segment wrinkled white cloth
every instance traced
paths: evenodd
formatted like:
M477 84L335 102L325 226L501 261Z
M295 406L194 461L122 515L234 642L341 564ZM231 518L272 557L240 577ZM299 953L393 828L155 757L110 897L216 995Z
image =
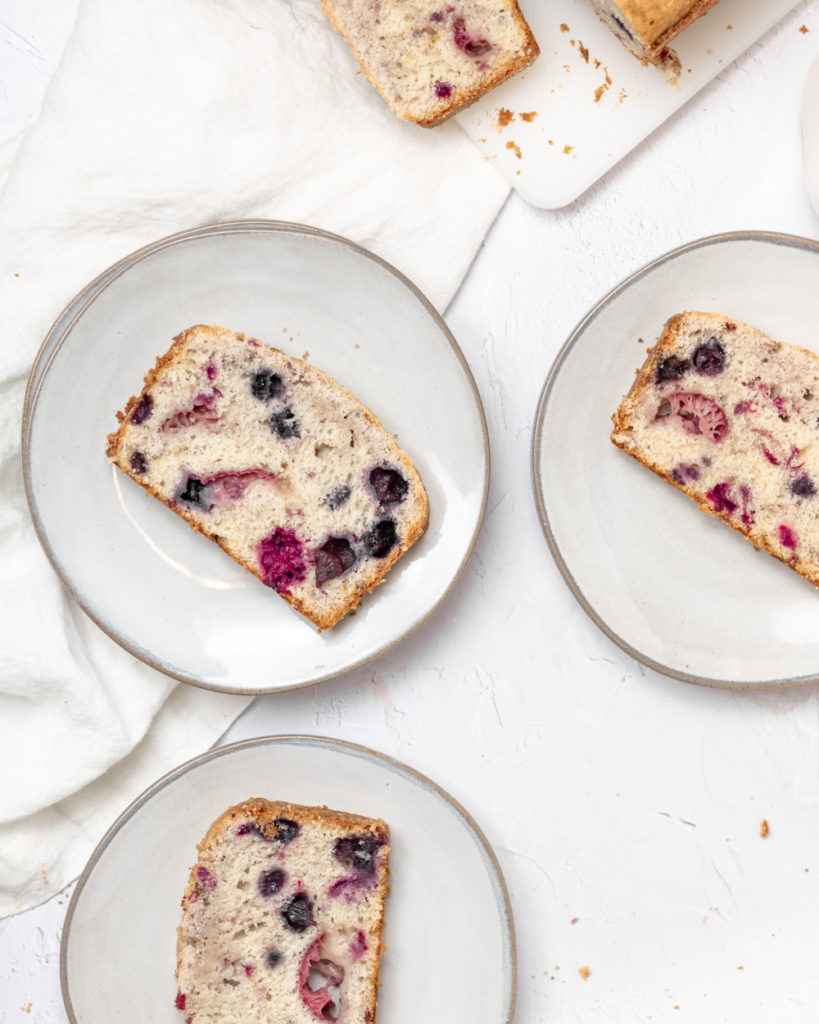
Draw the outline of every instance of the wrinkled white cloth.
M36 540L24 493L19 431L27 376L46 331L65 305L91 279L127 253L177 231L225 220L267 218L310 224L350 238L395 265L442 311L454 294L509 189L454 122L430 131L397 120L358 70L344 41L327 25L316 0L85 0L38 119L23 137L0 150L0 308L3 312L0 364L0 538L2 605L0 620L0 916L25 909L56 893L78 874L96 843L127 804L163 773L212 745L248 703L248 697L215 693L173 682L123 651L88 619L61 585Z

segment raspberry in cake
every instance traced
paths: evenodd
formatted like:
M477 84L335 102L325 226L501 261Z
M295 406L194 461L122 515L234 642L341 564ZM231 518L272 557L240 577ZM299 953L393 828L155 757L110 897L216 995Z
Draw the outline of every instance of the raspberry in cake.
M759 330L722 314L687 312L671 317L613 417L612 443L696 501L701 510L718 517L764 551L776 557L812 583L819 584L819 355L799 347L771 339Z
M681 31L709 10L718 0L591 0L592 6L603 22L609 27L624 46L645 64L653 64L675 76L680 73L679 59L668 44Z
M202 842L182 900L182 920L178 930L176 1006L187 1024L266 1024L283 1021L299 1024L331 1020L343 1024L375 1024L385 902L389 886L389 831L385 822L352 814L255 798L228 809L213 823Z
M223 327L195 326L179 335L145 378L142 392L126 403L119 429L108 437L107 455L121 470L205 536L216 542L235 560L323 630L331 627L354 608L425 531L429 514L427 495L416 468L374 415L336 381L305 362Z

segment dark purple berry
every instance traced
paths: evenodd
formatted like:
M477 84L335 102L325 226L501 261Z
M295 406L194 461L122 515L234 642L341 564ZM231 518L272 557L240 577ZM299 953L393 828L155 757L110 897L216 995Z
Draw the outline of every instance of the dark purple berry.
M367 834L359 834L340 838L336 840L334 847L334 855L345 867L352 868L359 876L370 877L374 875L377 851L385 843L382 838Z
M260 894L266 898L270 897L281 889L285 881L286 876L284 871L278 867L274 867L262 873L257 880L257 887Z
M674 355L671 355L659 363L657 368L656 379L657 383L669 380L679 380L689 368L689 362L687 358L680 358Z
M147 461L144 454L139 451L134 451L130 457L130 467L132 471L137 474L144 474L147 470Z
M452 95L453 89L452 85L441 80L436 80L435 85L435 94L437 98L442 99L448 98Z
M259 827L254 823L244 822L237 828L236 833L238 836L253 835L267 840L267 838Z
M699 479L700 475L699 468L695 465L680 463L671 470L671 476L674 481L680 484Z
M206 511L210 508L210 498L211 496L209 487L199 479L193 476L189 476L177 493L176 500L181 503Z
M633 40L633 35L621 19L614 15L610 15L612 20L626 36L628 38Z
M399 503L405 500L409 489L409 484L397 470L381 466L371 470L369 474L369 482L381 506L385 506Z
M290 407L285 407L271 415L269 422L272 430L283 440L300 437L300 427Z
M249 822L242 823L238 828L236 834L240 836L251 834L269 842L278 842L284 844L291 842L300 831L300 825L289 819L281 817L262 826Z
M737 503L730 494L730 482L722 482L716 484L712 489L706 492L706 496L711 502L716 513L726 512L730 515L734 513L738 507Z
M456 17L453 21L453 31L454 41L457 47L466 53L471 56L478 56L487 52L492 49L491 44L485 39L481 37L474 37L467 31L463 17Z
M135 425L139 425L146 421L151 415L153 408L153 400L150 394L144 394L139 402L131 413L130 418L131 422Z
M392 549L398 541L395 520L388 518L379 521L368 531L364 535L362 539L365 550L371 557L384 558Z
M286 818L281 817L274 820L273 824L275 832L273 837L275 841L286 844L292 841L300 831L300 825L296 822Z
M314 923L312 913L312 903L309 897L304 893L296 893L286 902L281 911L282 918L287 926L297 932L303 932Z
M356 563L357 559L355 551L347 538L339 537L329 537L325 543L315 551L314 555L316 574L316 585L320 586L327 581L339 577Z
M696 348L693 354L692 360L695 371L701 375L714 376L722 373L725 367L726 357L724 348L716 338L712 336L707 341Z
M338 486L326 496L325 502L330 509L334 511L344 505L350 497L351 489L348 485L343 484Z
M268 401L275 398L279 398L284 394L285 386L281 376L269 370L264 369L252 375L251 380L251 390L254 397L261 401Z
M807 475L803 475L791 481L789 486L792 494L798 497L813 497L816 493L816 488L812 480Z
M265 961L266 965L271 969L277 966L282 958L282 954L275 950L271 950L266 954Z

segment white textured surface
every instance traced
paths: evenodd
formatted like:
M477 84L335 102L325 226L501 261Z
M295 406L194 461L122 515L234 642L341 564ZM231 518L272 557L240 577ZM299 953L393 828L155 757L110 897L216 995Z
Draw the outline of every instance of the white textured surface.
M314 688L258 699L227 735L229 741L266 733L303 732L349 739L396 756L443 786L471 812L498 854L516 915L519 964L517 1021L537 1024L778 1022L814 1024L819 1014L819 692L813 686L791 691L748 693L701 689L645 671L600 634L571 597L548 553L532 499L529 444L537 398L551 361L575 324L606 291L639 266L681 243L722 230L756 228L818 237L819 223L804 188L799 116L803 83L819 44L819 0L806 0L575 204L555 213L533 209L515 195L507 202L446 318L470 362L485 404L494 457L487 518L472 560L447 603L419 632L371 666ZM0 1020L64 1024L58 974L59 937L67 900L64 896L0 925ZM22 90L14 66L57 51L58 26L32 12L58 3L6 3L0 6L0 97L15 99L3 113L4 135L31 121L37 89Z
M520 7L541 47L541 54L534 64L456 115L457 121L502 175L530 204L554 210L575 200L639 142L695 96L709 82L792 9L796 0L724 0L672 40L672 48L680 60L681 73L673 81L655 67L642 65L619 41L586 0L520 0Z

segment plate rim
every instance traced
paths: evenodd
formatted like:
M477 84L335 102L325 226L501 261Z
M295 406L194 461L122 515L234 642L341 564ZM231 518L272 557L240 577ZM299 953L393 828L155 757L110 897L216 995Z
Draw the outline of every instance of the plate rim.
M441 315L416 284L387 260L356 242L325 229L290 221L256 218L221 221L176 232L147 244L126 255L102 271L75 294L53 321L40 346L29 371L24 397L21 430L23 480L27 506L40 546L60 581L82 610L106 636L142 663L172 679L210 691L249 696L272 694L309 687L356 670L382 656L415 632L433 616L451 593L472 555L485 517L491 471L491 452L486 415L474 375L463 351ZM481 498L473 530L459 564L441 595L427 611L401 633L366 656L354 659L342 667L290 683L271 687L225 686L173 668L150 656L151 652L130 644L102 621L63 570L39 516L31 476L31 435L38 394L52 361L70 335L77 321L110 284L117 280L134 265L165 249L205 237L248 234L300 235L329 242L370 260L395 277L420 303L456 357L475 405L480 426L484 470L481 485Z
M71 999L68 975L68 951L74 914L82 894L96 866L110 844L120 831L158 792L204 764L252 747L294 744L300 746L329 748L336 753L381 762L390 770L406 776L419 783L449 807L473 835L486 858L488 874L492 875L498 897L496 903L509 952L509 991L503 1024L512 1024L517 999L518 975L517 941L512 904L505 878L496 854L483 831L466 808L440 785L419 771L390 755L350 741L319 735L293 733L252 737L208 750L183 762L160 777L140 793L116 818L94 848L77 880L66 913L60 941L59 973L61 993L69 1024L84 1024L75 1013Z
M539 519L550 551L562 578L581 607L601 631L627 654L645 666L671 678L709 688L733 690L757 690L806 686L819 682L819 667L813 675L739 682L689 673L662 663L640 651L617 633L600 615L577 583L554 537L542 491L541 461L542 457L542 435L549 401L564 363L589 326L623 291L661 266L683 255L718 244L738 242L757 242L799 249L819 256L819 241L791 233L750 229L721 232L699 238L676 247L651 260L623 279L596 302L574 327L561 347L548 372L537 403L530 450L530 463L533 492Z

